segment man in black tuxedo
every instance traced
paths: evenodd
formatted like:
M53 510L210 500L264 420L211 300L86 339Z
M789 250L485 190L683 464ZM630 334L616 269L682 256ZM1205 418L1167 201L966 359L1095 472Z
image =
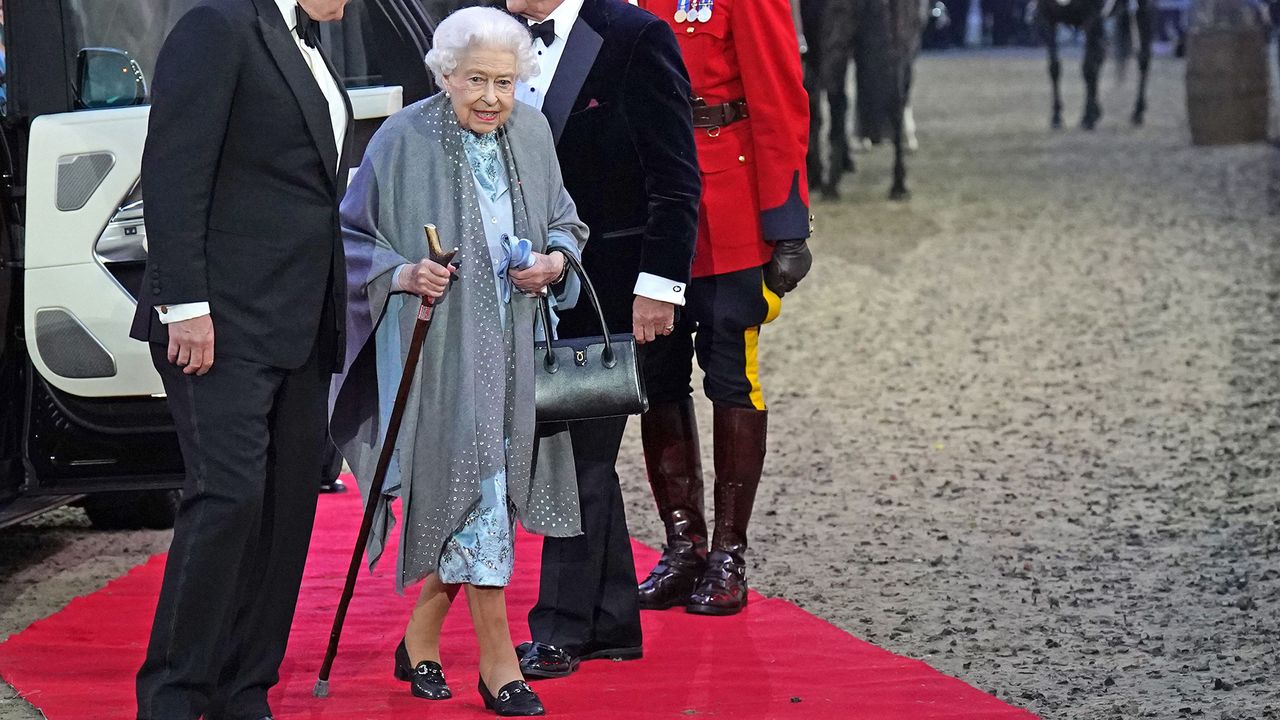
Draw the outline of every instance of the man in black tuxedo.
M205 0L180 19L166 41L157 61L148 134L141 167L150 255L131 335L151 344L153 361L163 380L183 452L187 476L145 662L137 677L138 717L143 720L246 720L270 717L266 692L276 683L294 611L313 522L326 433L327 398L331 373L340 368L344 346L345 274L337 206L346 183L346 153L352 133L350 106L340 79L318 48L319 22L340 19L347 0Z
M598 291L611 330L631 328L642 347L641 360L674 329L676 307L683 305L696 238L701 187L693 135L690 82L672 31L664 21L621 0L506 0L507 9L529 22L542 73L517 89L517 99L541 108L550 123L566 185L591 233L583 262ZM642 651L635 569L615 465L626 423L626 417L570 424L577 470L584 534L570 539L548 538L544 542L540 596L528 619L533 643L522 648L522 671L530 678L562 677L573 672L582 659L638 659ZM561 313L560 337L592 336L601 332L591 307L583 300L577 308ZM663 372L654 362L644 367L646 375Z

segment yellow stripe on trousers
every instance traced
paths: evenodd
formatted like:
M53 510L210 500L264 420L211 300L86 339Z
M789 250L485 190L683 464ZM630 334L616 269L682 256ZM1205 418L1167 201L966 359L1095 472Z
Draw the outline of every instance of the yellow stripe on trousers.
M765 411L766 407L759 378L758 343L760 327L756 326L745 331L744 335L746 376L751 386L750 400L757 411ZM768 308L764 322L769 323L776 319L781 311L781 298L762 283L762 292Z
M761 411L766 410L759 378L758 346L759 332L759 326L745 330L744 335L746 376L751 386L750 399L756 410Z

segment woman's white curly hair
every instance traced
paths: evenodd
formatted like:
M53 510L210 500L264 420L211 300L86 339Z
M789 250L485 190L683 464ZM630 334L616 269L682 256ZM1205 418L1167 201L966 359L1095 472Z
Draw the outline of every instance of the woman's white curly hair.
M444 89L444 76L453 73L466 54L475 49L486 49L512 52L516 59L516 80L525 81L538 73L539 68L533 52L530 33L523 24L510 15L498 9L486 7L467 7L452 13L438 25L433 37L432 46L425 59L438 87Z

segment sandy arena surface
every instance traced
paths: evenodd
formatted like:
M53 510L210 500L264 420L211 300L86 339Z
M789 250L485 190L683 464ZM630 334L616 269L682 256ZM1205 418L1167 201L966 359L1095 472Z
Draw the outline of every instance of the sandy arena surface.
M1280 383L1279 151L1265 145L1207 149L1191 147L1185 121L1182 62L1156 59L1148 127L1127 126L1133 76L1120 88L1108 67L1103 126L1095 133L1049 131L1044 57L1035 50L927 56L919 65L916 107L922 150L911 161L912 202L886 203L890 154L884 149L863 156L839 203L817 203L816 269L763 336L763 372L773 413L771 449L752 533L753 583L893 652L918 658L1046 718L1280 718L1280 485L1277 480ZM67 510L0 533L0 638L19 630L167 547L167 534L91 532L80 512ZM635 534L649 543L661 542L633 426L621 465ZM1070 59L1064 84L1068 119L1078 118L1082 93L1077 58ZM0 684L0 720L41 717ZM710 470L710 413L703 412L706 466Z

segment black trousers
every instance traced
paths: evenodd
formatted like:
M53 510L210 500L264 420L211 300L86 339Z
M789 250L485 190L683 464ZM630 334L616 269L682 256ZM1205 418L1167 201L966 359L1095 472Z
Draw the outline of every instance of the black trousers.
M531 639L576 652L606 648L639 647L642 643L636 576L623 500L615 466L627 421L626 417L570 423L584 534L570 538L545 538L543 547L539 598L529 615Z
M326 429L327 396L330 373L319 364L316 352L301 369L285 370L221 355L204 377L188 376L167 361L164 345L152 344L153 362L162 376L184 456L186 480L145 661L137 677L138 717L142 720L255 720L269 714L267 690L277 683L297 599L314 518Z
M761 325L769 320L771 312L777 309L777 296L764 290L762 267L693 279L687 288L686 305L674 332L661 343L655 343L644 357L647 392L652 405L690 397L694 356L704 373L703 385L706 396L713 402L730 406L765 410L758 368L758 339Z

